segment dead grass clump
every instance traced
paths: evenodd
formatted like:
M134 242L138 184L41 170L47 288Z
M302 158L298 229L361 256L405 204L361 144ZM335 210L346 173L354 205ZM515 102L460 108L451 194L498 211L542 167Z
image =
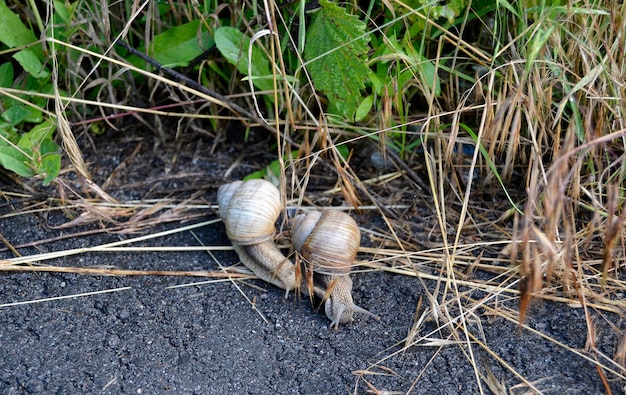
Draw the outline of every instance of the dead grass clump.
M515 77L509 81L505 90L510 99L494 106L495 115L504 107L504 117L492 116L493 121L487 124L487 131L504 128L506 138L500 137L498 143L485 140L498 148L515 144L503 144L504 140L524 142L528 156L524 188L528 192L523 214L519 216L512 256L513 262L520 262L524 281L522 300L527 300L530 293L540 291L544 284L561 283L564 294L574 296L581 291L582 277L592 273L602 273L602 282L605 286L610 267L614 281L619 281L623 252L614 251L615 247L623 244L624 166L626 162L624 138L626 131L623 115L626 108L623 84L626 74L624 58L624 29L615 19L625 7L607 4L605 9L563 8L537 15L528 39L519 38L511 43L511 48L518 48L520 58L511 60L510 68L516 70ZM526 306L522 302L522 317Z

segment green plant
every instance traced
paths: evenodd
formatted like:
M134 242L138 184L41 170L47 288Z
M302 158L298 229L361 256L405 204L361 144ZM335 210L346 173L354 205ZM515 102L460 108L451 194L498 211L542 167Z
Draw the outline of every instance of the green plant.
M53 135L56 128L54 118L47 110L47 100L40 94L51 94L53 90L50 72L46 64L47 60L41 46L37 42L34 32L23 24L18 16L9 9L4 1L0 1L0 40L4 54L13 52L12 60L2 57L0 68L0 164L5 168L25 177L40 175L45 186L56 178L60 170L60 149L53 139ZM16 73L13 62L17 62L24 71L20 73Z
M369 36L365 34L366 25L355 16L347 13L345 9L327 0L320 0L321 9L314 14L313 19L307 30L307 37L304 55L311 76L316 88L323 92L327 97L329 102L329 111L349 119L354 119L357 109L362 101L361 93L365 87L370 70L365 61L365 57L369 49Z

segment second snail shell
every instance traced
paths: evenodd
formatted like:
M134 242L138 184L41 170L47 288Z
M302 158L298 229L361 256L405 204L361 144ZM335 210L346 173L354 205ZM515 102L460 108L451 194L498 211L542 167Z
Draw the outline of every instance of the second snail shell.
M333 276L349 274L352 264L356 257L360 244L360 233L359 228L353 218L341 211L328 210L324 211L315 211L305 214L300 214L295 218L292 230L292 242L295 249L308 261L312 263L314 272Z

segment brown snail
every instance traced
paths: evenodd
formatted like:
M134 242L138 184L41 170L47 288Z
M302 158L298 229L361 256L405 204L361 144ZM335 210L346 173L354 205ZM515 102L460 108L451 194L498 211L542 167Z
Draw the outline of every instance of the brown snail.
M220 215L225 225L226 233L242 263L262 279L288 291L299 288L302 280L298 274L298 269L276 246L272 240L275 233L275 223L281 212L280 194L274 185L264 180L251 180L246 182L238 181L221 186L218 191L218 199ZM325 313L331 320L331 325L337 329L339 324L352 322L354 311L375 316L364 309L354 305L351 293L352 281L349 276L350 268L360 244L360 233L356 222L347 214L334 211L315 211L295 217L292 234L294 247L301 255L307 266L312 286L303 288L305 292L316 295L325 301Z
M352 297L352 281L350 277L351 268L357 254L360 244L360 233L357 223L347 214L341 211L328 210L324 211L312 211L306 214L300 214L295 218L292 230L292 244L302 257L307 267L306 273L312 273L313 279L313 293L325 301L325 313L332 320L331 324L336 330L339 324L345 324L353 321L354 312L366 314L378 319L376 315L354 304Z
M250 180L245 182L239 181L223 185L219 189L217 194L220 216L225 225L226 233L242 263L256 274L261 279L288 291L296 288L299 284L293 263L285 257L272 241L275 231L275 223L281 212L280 193L272 183L262 180Z

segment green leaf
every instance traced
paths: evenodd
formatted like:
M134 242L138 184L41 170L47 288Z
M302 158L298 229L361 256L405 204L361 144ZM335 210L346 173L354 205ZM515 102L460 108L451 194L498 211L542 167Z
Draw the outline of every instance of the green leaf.
M251 67L252 75L248 75L248 49L250 45L250 39L237 29L232 27L225 26L217 29L214 36L216 46L222 54L231 64L235 65L239 72L252 78L252 81L256 87L262 90L273 90L274 86L270 70L269 62L264 53L259 47L253 45L251 57L252 62Z
M13 105L3 112L1 116L7 122L12 125L16 125L22 122L30 115L30 111L26 107L26 106L20 103L16 103L18 104Z
M200 36L198 34L200 26L200 20L195 20L184 24L173 27L162 33L155 36L149 51L151 56L165 67L187 66L189 62L199 56L205 51L214 45L213 39L205 29L202 29Z
M24 122L35 123L41 123L43 120L43 114L41 110L35 107L31 106L26 106L27 111L28 110L29 114L24 120Z
M525 63L526 67L525 68L526 73L528 73L534 65L534 63L539 54L544 48L547 42L552 35L553 31L555 30L556 26L552 25L547 29L540 28L537 33L533 36L531 40L527 45L527 51Z
M29 158L13 146L5 145L0 140L0 164L6 169L10 170L23 177L30 177L34 175L33 171L30 168L26 163L29 163Z
M265 168L252 173L244 177L243 180L245 181L253 179L266 179L271 181L276 179L280 176L281 170L280 163L278 160L274 160L268 165ZM291 151L291 159L289 159L289 155L284 155L283 160L288 163L297 158L297 151Z
M13 58L17 60L24 69L26 71L34 77L37 78L47 78L50 74L43 66L39 59L31 49L23 49L13 55Z
M434 87L434 95L439 96L441 92L441 85L440 80L433 62L426 58L419 49L414 48L409 36L407 35L403 39L404 44L391 35L386 42L380 56L387 61L393 59L398 60L397 64L400 67L395 69L395 72L389 72L389 67L381 68L377 70L380 78L385 78L388 87L393 80L397 90L403 91L408 85L414 81L415 77L419 78L424 90L430 90ZM408 69L405 65L409 65Z
M18 15L12 12L7 6L4 0L0 0L0 41L9 47L12 48L19 46L27 45L37 40L34 33L25 26L21 21Z
M384 86L384 80L386 80L387 74L387 69L383 67L377 67L376 73L369 73L369 77L373 92L378 93L376 94L381 94ZM379 77L379 73L381 74ZM381 63L383 62L378 62Z
M71 6L66 5L63 1L58 0L54 0L54 7L56 16L64 22L68 24L71 20L71 16L73 13L75 8L78 3Z
M434 64L419 51L414 49L407 35L406 40L405 48L408 55L409 63L413 66L412 68L416 71L425 89L431 90L434 86L434 95L439 96L441 92L440 81Z
M2 120L0 120L0 145L8 143L4 140L7 140L11 142L15 142L17 138L16 137L18 133L17 129L13 125Z
M18 126L21 122L40 123L43 119L43 115L41 110L32 106L28 106L15 100L7 99L3 105L8 108L0 117L13 126Z
M321 10L315 13L313 21L308 29L304 57L308 64L308 68L316 89L320 90L327 96L330 105L328 110L352 120L358 107L362 100L361 92L365 87L370 71L364 59L369 47L369 37L364 35L366 25L355 16L347 13L345 9L327 0L320 0Z
M431 19L436 20L440 18L444 18L447 19L448 23L453 23L455 19L466 6L466 1L460 0L453 0L444 2L444 5L432 5L433 1L428 0L423 2L423 3L426 8L423 12L431 18Z
M0 66L0 87L8 88L12 86L13 82L14 74L12 63L8 62L1 65Z
M373 105L374 101L374 96L372 95L368 95L361 103L358 107L356 111L355 117L355 121L358 122L364 119L369 113Z
M7 6L4 0L0 0L0 41L10 48L27 45L37 41L35 34L22 23L18 15L12 12ZM34 46L33 50L35 54L40 60L43 59L43 52L40 47Z
M61 166L61 161L60 148L55 142L48 138L46 138L41 143L40 149L41 159L41 163L37 170L44 180L42 182L45 187L58 176Z
M346 160L348 159L350 151L348 147L344 144L342 144L336 146L338 152L343 159Z
M23 134L20 138L18 145L21 148L27 149L31 149L34 151L40 149L38 148L45 139L51 139L52 135L56 128L55 124L48 120L35 126L28 132Z
M252 173L248 175L243 178L243 181L246 181L254 179L265 179L268 173L267 169L265 168Z
M23 134L20 138L17 146L25 152L31 153L33 159L31 160L24 156L20 157L23 165L27 167L32 174L37 174L41 176L43 180L43 184L47 185L57 177L60 171L61 162L60 147L52 140L52 136L57 126L52 122L48 120L35 126L28 132ZM14 151L20 152L15 147Z

